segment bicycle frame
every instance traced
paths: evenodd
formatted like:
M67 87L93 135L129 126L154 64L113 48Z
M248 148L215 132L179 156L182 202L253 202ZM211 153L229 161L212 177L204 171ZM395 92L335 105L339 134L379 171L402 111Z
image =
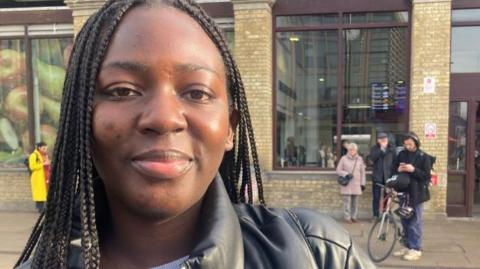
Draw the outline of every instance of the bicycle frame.
M387 215L391 212L391 207L392 199L391 194L387 193L382 202L380 206L380 211L383 212L382 215L381 219L380 228L377 235L377 238L379 238L382 231L382 228L384 224L386 216ZM388 225L387 227L387 233L388 231Z

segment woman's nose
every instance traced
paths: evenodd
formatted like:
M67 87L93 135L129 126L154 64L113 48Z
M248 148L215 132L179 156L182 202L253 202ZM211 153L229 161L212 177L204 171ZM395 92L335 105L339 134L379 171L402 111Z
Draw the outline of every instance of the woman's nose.
M180 100L175 91L162 90L154 93L143 104L142 110L138 122L138 127L142 133L154 133L158 134L177 133L187 129L187 121L185 117L185 110Z

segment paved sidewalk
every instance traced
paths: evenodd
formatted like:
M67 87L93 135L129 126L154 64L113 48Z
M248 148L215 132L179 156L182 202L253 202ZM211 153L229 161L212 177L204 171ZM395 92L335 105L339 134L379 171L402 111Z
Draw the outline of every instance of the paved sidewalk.
M26 213L24 212L20 213L0 212L0 268L5 269L12 268L14 264L20 255L27 241L34 224L40 214L36 213Z
M419 261L409 262L393 256L378 264L378 268L480 268L480 219L449 219L441 221L425 221L424 226L423 255ZM369 221L360 221L359 223L353 224L342 223L343 226L349 230L356 242L366 251L367 242L369 230L373 224ZM400 248L399 244L397 243L395 250Z
M471 268L476 268L480 269L480 219L450 219L443 221L425 221L424 251L422 259L415 262L408 262L395 257L391 257L379 264L379 268ZM0 212L0 269L4 269L11 268L20 254L35 222L39 214L33 213L18 213ZM361 221L360 223L354 224L341 224L349 230L356 241L363 249L366 249L367 235L372 224L368 221Z

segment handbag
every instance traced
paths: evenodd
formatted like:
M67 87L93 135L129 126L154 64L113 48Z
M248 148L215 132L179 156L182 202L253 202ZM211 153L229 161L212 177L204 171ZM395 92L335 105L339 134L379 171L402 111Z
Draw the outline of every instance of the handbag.
M352 170L351 173L348 174L344 176L339 176L337 179L338 184L340 184L342 186L347 186L352 178L353 178L353 175L352 175L355 169L357 163L358 157L355 160L355 162Z

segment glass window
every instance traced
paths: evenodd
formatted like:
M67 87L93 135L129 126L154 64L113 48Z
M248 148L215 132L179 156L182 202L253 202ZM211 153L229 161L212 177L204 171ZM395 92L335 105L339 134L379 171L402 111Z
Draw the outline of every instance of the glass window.
M366 13L349 13L344 15L343 19L345 23L384 23L391 22L404 23L408 23L409 19L409 15L408 12L370 12Z
M465 73L480 72L480 26L473 26L469 27L452 27L451 57L451 73Z
M49 149L53 150L57 131L60 112L60 104L65 76L65 71L69 55L73 45L73 24L38 24L36 25L18 25L0 26L0 168L25 168L23 162L26 155L30 154L31 147L35 142L44 141L49 145ZM53 37L61 35L67 37Z
M395 136L405 131L407 127L407 87L405 82L408 75L407 28L382 28L380 29L353 29L344 31L344 42L345 46L344 57L344 115L342 133L342 138L359 144L360 154L368 154L369 147L375 143L377 131L389 132L394 143L400 145L401 141L396 141Z
M337 19L338 15L336 14L326 14L322 15L312 15L290 16L276 16L276 27L288 27L309 26L316 26L324 24L333 24L337 23Z
M336 127L337 79L338 73L337 69L338 41L336 30L328 30L324 31L296 32L287 32L277 33L276 38L277 63L276 80L277 92L276 96L277 138L276 150L278 167L302 167L306 166L334 168L336 159L334 138L336 133Z
M20 165L23 159L23 155L27 153L29 146L28 119L27 90L26 75L25 44L23 40L14 39L12 40L0 40L0 167L15 167Z
M49 145L49 150L53 150L60 116L60 106L66 69L73 44L73 38L45 38L43 39L36 39L32 40L32 55L33 79L34 114L35 132L35 142L44 141Z
M450 116L448 146L449 144L448 150L449 154L448 159L448 170L465 170L466 153L467 129L467 122L468 106L467 102L450 102Z
M453 23L460 22L480 22L480 9L466 9L462 10L453 10L452 13L452 21Z

